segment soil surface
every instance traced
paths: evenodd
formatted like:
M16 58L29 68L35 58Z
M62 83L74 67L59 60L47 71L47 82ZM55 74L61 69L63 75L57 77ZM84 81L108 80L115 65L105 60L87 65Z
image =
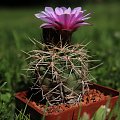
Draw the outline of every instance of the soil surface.
M92 90L88 90L90 91L84 94L86 95L84 95L82 100L82 104L89 104L95 102L97 102L102 100L107 99L111 96L107 95L105 95L99 91L95 89L90 89Z
M44 113L46 110L46 114L56 113L64 111L69 108L79 106L80 104L85 105L89 104L103 100L107 99L111 96L107 95L105 95L99 91L95 89L91 89L91 90L88 91L90 92L85 93L83 97L82 96L82 101L81 102L76 104L77 103L73 104L62 104L50 106L48 106L41 104L34 102L36 101L31 101L34 106L39 109L40 109L40 111Z

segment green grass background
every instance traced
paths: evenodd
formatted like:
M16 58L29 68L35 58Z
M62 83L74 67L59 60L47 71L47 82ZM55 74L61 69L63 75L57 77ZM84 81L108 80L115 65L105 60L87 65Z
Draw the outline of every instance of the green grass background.
M25 55L20 50L28 51L34 48L33 44L30 42L29 37L34 39L40 40L41 33L41 29L39 28L41 21L35 18L34 14L41 10L41 8L31 8L15 9L1 8L0 11L0 86L4 85L0 89L0 105L2 109L0 111L0 120L5 119L11 118L12 119L15 107L14 102L14 92L20 90L27 86L27 82L29 81L24 74L26 74L22 69L26 67ZM86 47L90 52L94 59L100 60L100 63L95 63L91 66L97 65L95 64L103 63L102 65L95 69L91 71L92 74L96 79L98 83L107 86L120 90L120 7L120 3L106 4L92 4L84 5L83 8L87 10L86 12L92 12L92 18L88 21L93 25L86 27L82 27L77 31L73 35L73 43L83 43L85 44L89 42L91 43ZM3 85L4 81L7 84Z

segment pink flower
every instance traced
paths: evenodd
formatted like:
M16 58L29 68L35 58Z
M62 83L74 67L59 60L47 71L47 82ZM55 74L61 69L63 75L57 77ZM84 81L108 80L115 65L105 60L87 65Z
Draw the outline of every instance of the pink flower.
M84 14L85 10L81 10L83 9L81 7L77 7L72 10L69 6L69 8L61 7L56 7L54 11L52 7L45 7L45 11L41 11L40 13L35 14L36 17L46 22L47 23L44 23L40 26L43 28L51 28L59 30L75 31L78 28L85 25L89 25L90 24L84 21L88 19L91 17L89 17L90 13L89 13L85 15Z

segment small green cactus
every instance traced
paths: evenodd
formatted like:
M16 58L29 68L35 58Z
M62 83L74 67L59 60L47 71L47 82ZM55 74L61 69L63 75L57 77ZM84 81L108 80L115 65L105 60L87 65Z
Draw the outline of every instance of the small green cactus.
M49 7L45 7L45 11L35 14L36 17L46 22L47 23L41 24L43 41L46 45L41 45L45 48L43 49L30 51L28 54L31 61L29 65L29 69L27 70L32 70L32 72L36 80L34 84L34 88L31 89L34 89L37 85L38 92L42 93L40 94L41 98L40 102L44 101L45 100L51 105L63 103L75 103L80 102L84 93L89 90L88 82L89 80L88 61L89 63L87 52L85 49L85 46L77 44L78 45L71 45L71 43L72 33L76 31L79 27L87 25L91 25L85 21L91 17L89 17L90 13L84 15L85 10L84 12L81 7L77 7L72 10L69 6L69 8L61 7L56 7L55 10L53 8Z
M30 61L28 70L34 75L36 82L35 80L34 86L38 86L38 89L42 91L42 97L41 101L44 99L46 99L50 105L64 103L73 103L80 102L82 98L82 96L88 89L89 91L88 81L90 81L89 78L88 64L89 60L88 61L89 56L87 54L87 50L85 50L85 46L80 44L72 45L66 45L62 47L57 47L57 46L41 44L43 49L34 50L27 53L29 55L27 59L31 60Z

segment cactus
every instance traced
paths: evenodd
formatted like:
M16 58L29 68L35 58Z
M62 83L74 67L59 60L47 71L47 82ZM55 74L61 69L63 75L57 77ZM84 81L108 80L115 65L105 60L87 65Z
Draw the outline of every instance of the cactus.
M30 70L36 81L31 89L35 95L35 99L38 99L39 102L44 103L48 102L49 105L53 105L63 103L77 103L81 101L83 96L85 92L89 90L88 81L90 81L89 78L88 63L90 62L89 59L90 55L87 55L87 50L85 49L85 45L78 44L74 45L71 45L71 43L72 33L82 26L88 25L90 24L85 21L91 17L89 17L90 13L84 15L84 9L83 11L81 7L74 8L73 10L69 7L70 8L60 7L56 7L54 11L53 8L49 7L45 7L45 11L41 11L40 13L35 14L36 17L46 22L46 23L42 24L41 27L43 31L42 33L43 39L44 44L41 44L43 49L39 49L31 51L27 53L29 55L28 58L30 61L28 70ZM37 41L33 41L35 42L40 43Z
M30 74L33 74L36 80L32 88L30 89L37 89L40 91L41 91L42 96L40 102L43 100L45 100L51 105L63 103L75 103L80 102L84 93L89 90L88 82L90 81L89 78L88 64L89 60L87 59L91 56L87 55L87 50L85 50L85 45L78 44L74 45L66 45L62 47L59 47L52 45L41 44L43 49L38 49L30 51L26 54L30 55L26 58L30 60L28 71L31 71Z

